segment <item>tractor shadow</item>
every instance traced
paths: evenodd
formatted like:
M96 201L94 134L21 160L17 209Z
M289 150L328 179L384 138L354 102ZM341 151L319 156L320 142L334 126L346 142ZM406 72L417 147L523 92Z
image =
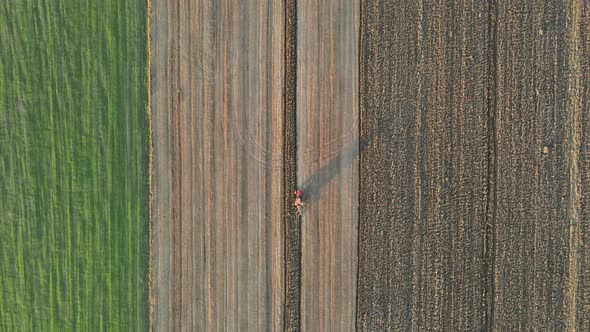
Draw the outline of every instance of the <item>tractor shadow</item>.
M319 169L303 182L299 189L302 191L302 199L304 202L316 199L320 194L323 187L325 186L344 169L349 166L372 141L382 133L387 123L383 121L381 124L364 137L359 138L350 143L345 147L331 160L324 166Z

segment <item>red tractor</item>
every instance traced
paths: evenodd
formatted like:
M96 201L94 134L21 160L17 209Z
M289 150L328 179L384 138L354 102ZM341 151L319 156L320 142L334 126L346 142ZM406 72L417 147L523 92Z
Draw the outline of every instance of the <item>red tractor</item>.
M299 216L301 216L304 205L302 198L302 191L300 190L295 190L294 192L295 196L295 200L294 205L296 208L298 217Z

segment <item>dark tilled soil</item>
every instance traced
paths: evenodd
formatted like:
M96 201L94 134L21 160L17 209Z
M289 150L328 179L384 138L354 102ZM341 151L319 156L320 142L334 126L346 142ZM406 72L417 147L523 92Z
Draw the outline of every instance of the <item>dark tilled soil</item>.
M359 277L357 326L360 330L409 329L442 330L584 330L589 327L588 278L590 252L588 248L588 124L588 7L580 2L560 3L545 1L437 4L396 1L362 2L361 47L361 136L379 126L380 134L360 155Z

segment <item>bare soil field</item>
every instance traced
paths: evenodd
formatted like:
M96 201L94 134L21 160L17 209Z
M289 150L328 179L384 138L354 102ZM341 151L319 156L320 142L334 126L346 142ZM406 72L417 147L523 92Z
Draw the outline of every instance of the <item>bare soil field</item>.
M365 331L422 329L429 330L588 330L590 313L589 298L588 186L589 72L590 40L588 17L590 6L579 1L563 2L537 1L514 1L435 3L395 1L363 2L361 26L361 136L379 125L383 132L360 155L359 278L357 328Z
M358 207L358 152L359 148L358 125L358 37L360 5L358 1L308 1L297 1L297 97L296 101L297 139L297 185L303 191L306 204L301 222L301 279L301 331L353 331L356 305L356 286Z
M181 330L204 331L214 330L257 331L282 329L284 288L283 163L284 9L282 3L268 1L230 2L181 0L177 1L152 1L152 118L154 150L153 172L152 323L155 330Z
M152 122L153 134L152 325L155 330L308 331L329 330L588 330L590 326L590 112L590 6L579 1L556 3L551 1L431 2L385 1L272 1L154 0L152 11ZM302 189L305 204L301 218L295 215L292 190Z

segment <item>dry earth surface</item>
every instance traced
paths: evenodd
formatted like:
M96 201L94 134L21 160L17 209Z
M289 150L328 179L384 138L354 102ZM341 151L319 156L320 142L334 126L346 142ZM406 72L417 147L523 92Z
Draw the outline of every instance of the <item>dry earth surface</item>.
M154 150L153 172L152 323L155 330L181 330L204 331L214 330L257 331L282 329L284 288L283 175L284 8L282 2L254 1L175 0L171 1L152 1L152 118Z
M152 11L152 99L154 156L153 174L152 323L156 330L404 330L408 329L467 330L590 330L590 112L590 4L580 1L425 2L391 1L272 1L154 0ZM302 219L295 218L291 190L302 188L306 204Z

